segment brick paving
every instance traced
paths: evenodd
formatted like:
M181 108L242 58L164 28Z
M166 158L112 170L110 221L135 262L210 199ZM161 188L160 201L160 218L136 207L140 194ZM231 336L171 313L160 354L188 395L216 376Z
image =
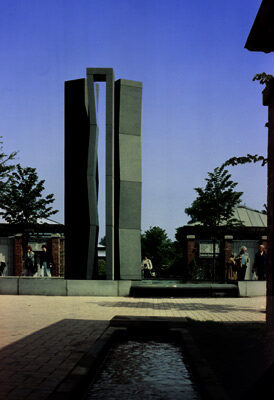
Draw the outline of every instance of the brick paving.
M197 321L236 322L265 322L265 297L251 298L187 298L183 299L175 298L152 299L111 297L57 297L35 296L17 296L1 295L0 300L0 363L1 367L0 382L0 399L23 400L47 399L56 387L73 368L87 350L106 329L110 319L116 315L178 317L187 317Z

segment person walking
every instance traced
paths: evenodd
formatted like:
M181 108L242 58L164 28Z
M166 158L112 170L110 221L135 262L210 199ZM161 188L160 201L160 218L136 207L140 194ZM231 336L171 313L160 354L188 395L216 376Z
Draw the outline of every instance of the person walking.
M238 281L244 280L245 278L246 270L249 265L250 259L249 261L249 256L247 252L247 248L244 246L242 246L240 250L240 252L236 258L237 268L237 275Z
M267 255L265 251L265 249L263 245L260 245L258 250L255 255L255 259L254 264L252 271L253 273L255 272L257 276L259 281L265 280L265 276L267 259Z
M46 245L43 245L42 248L42 252L40 258L40 276L42 277L46 276L51 277L52 275L51 270L52 272L53 264L52 256L49 252Z
M32 246L28 245L26 254L24 258L24 265L23 276L33 276L33 275L35 272L35 254L32 250Z

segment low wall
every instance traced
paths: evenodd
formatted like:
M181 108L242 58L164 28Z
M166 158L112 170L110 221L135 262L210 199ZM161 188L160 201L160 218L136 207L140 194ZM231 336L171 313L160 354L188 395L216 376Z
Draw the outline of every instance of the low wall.
M242 297L248 297L265 296L266 294L266 281L239 281L238 284L239 292L239 296Z
M131 281L114 281L92 280L67 280L63 278L55 277L48 278L22 277L0 277L0 294L17 295L33 295L56 296L128 296L130 291Z
M48 278L22 277L0 277L0 294L15 295L35 295L58 296L129 296L131 287L132 285L134 287L135 282L128 280L115 281L99 280L67 280L63 278L55 277ZM247 297L266 296L266 281L238 281L239 297ZM195 284L197 288L200 284Z

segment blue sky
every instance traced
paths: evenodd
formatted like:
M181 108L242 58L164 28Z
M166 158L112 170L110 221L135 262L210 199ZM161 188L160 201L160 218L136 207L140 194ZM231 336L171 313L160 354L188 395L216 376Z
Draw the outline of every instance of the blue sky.
M53 217L63 223L64 194L63 189L64 164L63 99L64 81L84 77L86 67L113 67L117 78L131 79L143 82L143 196L142 223L143 231L154 225L162 226L173 239L176 228L187 223L188 219L183 210L195 199L194 187L202 186L207 173L230 157L249 153L266 155L267 139L267 109L262 106L261 86L251 81L256 72L273 73L273 55L248 52L244 45L260 4L260 0L223 1L215 0L39 0L1 1L0 12L0 50L3 58L0 67L0 130L6 151L19 150L19 160L22 165L36 167L41 179L45 179L47 193L55 193L55 207L61 211ZM234 180L239 182L237 189L244 192L243 202L251 208L262 209L266 199L266 167L255 165L229 168ZM103 160L103 116L98 156ZM103 201L100 205L101 237L104 233ZM104 170L102 166L101 181L103 190ZM101 116L103 113L103 95L101 95Z

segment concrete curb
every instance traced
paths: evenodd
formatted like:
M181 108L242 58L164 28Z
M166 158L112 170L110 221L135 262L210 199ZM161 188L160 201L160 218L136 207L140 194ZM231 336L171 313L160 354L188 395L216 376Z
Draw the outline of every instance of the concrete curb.
M109 349L114 342L117 336L122 334L126 330L108 327L103 334L99 337L95 343L85 355L81 359L63 381L58 386L48 398L50 400L74 400L80 398L85 394L89 384L95 377L97 372L100 368Z
M163 283L154 285L145 281L137 282L129 280L69 280L59 277L17 277L10 276L6 277L0 277L0 295L35 295L58 296L98 296L125 297L131 295L138 297L183 297L193 298L206 297L210 298L219 297L247 297L266 296L266 281L239 281L237 285L225 284L206 284L202 283L188 284L177 284Z
M266 294L266 281L239 281L238 284L239 292L239 296L242 297L250 297L265 296Z
M0 295L25 295L58 296L106 296L115 297L120 296L124 297L129 296L132 281L104 280L69 280L59 277L22 277L0 277Z

